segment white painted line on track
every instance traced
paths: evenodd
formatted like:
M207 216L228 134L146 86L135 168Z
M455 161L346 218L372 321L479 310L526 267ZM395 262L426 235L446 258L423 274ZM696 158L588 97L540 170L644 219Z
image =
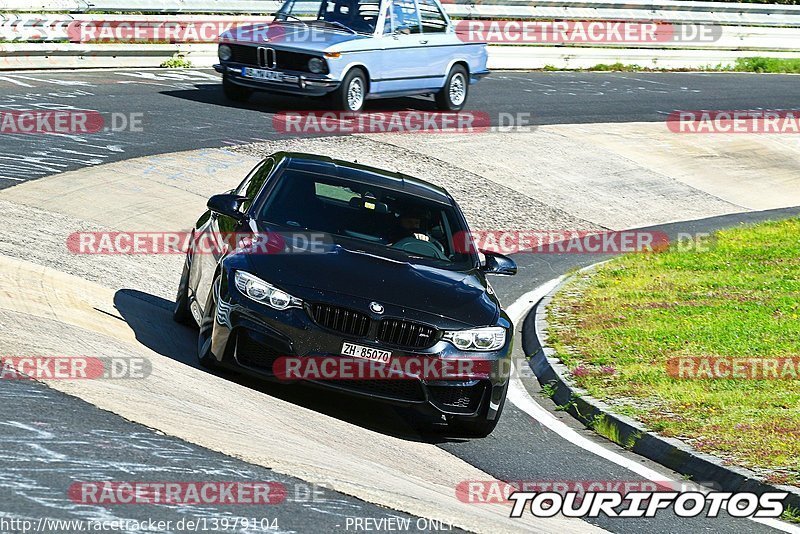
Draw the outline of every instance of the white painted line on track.
M557 418L536 402L526 390L516 370L512 368L507 398L518 408L552 431L560 437L579 447L608 461L616 464L648 480L656 482L679 482L665 475L635 461L625 457L583 436ZM521 327L523 320L536 303L561 283L565 276L550 281L523 295L505 310L517 328ZM800 528L775 519L749 518L750 520L783 532L794 534L800 534Z
M19 86L31 88L34 87L34 86L24 82L15 79L9 76L0 76L0 80L3 80Z

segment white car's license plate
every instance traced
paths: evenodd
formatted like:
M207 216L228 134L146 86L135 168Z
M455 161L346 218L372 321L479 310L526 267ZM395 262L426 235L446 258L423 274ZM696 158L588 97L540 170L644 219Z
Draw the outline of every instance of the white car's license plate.
M276 81L280 82L283 81L283 75L281 72L247 67L242 67L242 76L256 79L272 81Z
M391 359L391 352L350 343L344 342L342 348L342 355L347 356L385 363L388 363Z

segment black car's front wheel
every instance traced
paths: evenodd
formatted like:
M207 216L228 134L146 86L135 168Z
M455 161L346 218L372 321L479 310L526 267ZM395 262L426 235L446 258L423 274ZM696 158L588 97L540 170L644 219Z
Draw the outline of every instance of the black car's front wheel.
M182 324L191 325L193 321L191 314L188 289L189 283L189 276L191 269L191 252L189 251L186 256L178 288L175 303L173 309L173 319L177 322Z
M346 75L338 89L332 93L333 104L336 109L352 112L358 112L363 109L365 100L367 95L367 87L366 78L363 71L357 68L353 68Z
M460 111L464 106L467 100L469 84L469 77L466 69L461 65L454 65L449 74L444 87L436 94L435 99L438 109L445 111Z
M198 337L198 360L201 366L209 369L213 369L219 367L219 362L212 351L213 331L217 313L217 306L221 277L217 276L213 282L201 321Z
M241 86L230 81L227 77L223 77L222 86L223 84L223 93L227 99L237 102L247 102L254 91L246 87Z

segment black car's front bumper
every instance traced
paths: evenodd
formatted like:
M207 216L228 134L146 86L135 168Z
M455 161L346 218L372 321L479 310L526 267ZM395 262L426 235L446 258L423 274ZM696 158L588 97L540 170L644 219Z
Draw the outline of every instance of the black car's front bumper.
M212 351L225 365L258 377L276 380L273 365L279 357L338 357L341 353L343 341L390 351L393 357L452 359L482 359L481 376L428 380L417 377L398 379L379 379L369 378L312 380L313 385L402 406L411 406L430 413L465 418L495 418L505 394L510 370L511 334L509 329L505 346L499 351L488 353L464 353L446 341L439 340L426 349L413 350L386 345L366 337L353 337L329 330L315 323L307 308L292 308L282 311L275 310L241 296L234 287L224 284L228 290L223 289L212 336Z
M255 90L306 96L323 96L337 89L340 85L340 81L331 78L326 75L317 75L309 73L303 73L292 71L281 71L283 75L283 82L260 80L243 76L242 71L243 67L256 68L251 66L234 63L226 63L224 64L215 64L213 69L222 74L230 82Z

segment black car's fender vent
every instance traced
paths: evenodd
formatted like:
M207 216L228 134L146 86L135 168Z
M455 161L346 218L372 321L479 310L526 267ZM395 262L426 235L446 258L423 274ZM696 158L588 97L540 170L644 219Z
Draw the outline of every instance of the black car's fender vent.
M428 326L408 321L397 319L383 319L380 324L377 337L379 341L403 347L418 348L426 348L431 346L435 343L436 330Z
M267 373L273 373L273 363L283 354L252 339L248 336L239 334L238 341L236 358L240 365L260 370Z
M311 307L311 315L314 321L321 326L350 336L363 337L367 335L370 325L370 318L365 314L344 308L323 304L313 304Z
M469 414L475 412L478 408L486 388L485 384L481 383L471 386L435 386L429 385L428 390L433 403L448 412Z

